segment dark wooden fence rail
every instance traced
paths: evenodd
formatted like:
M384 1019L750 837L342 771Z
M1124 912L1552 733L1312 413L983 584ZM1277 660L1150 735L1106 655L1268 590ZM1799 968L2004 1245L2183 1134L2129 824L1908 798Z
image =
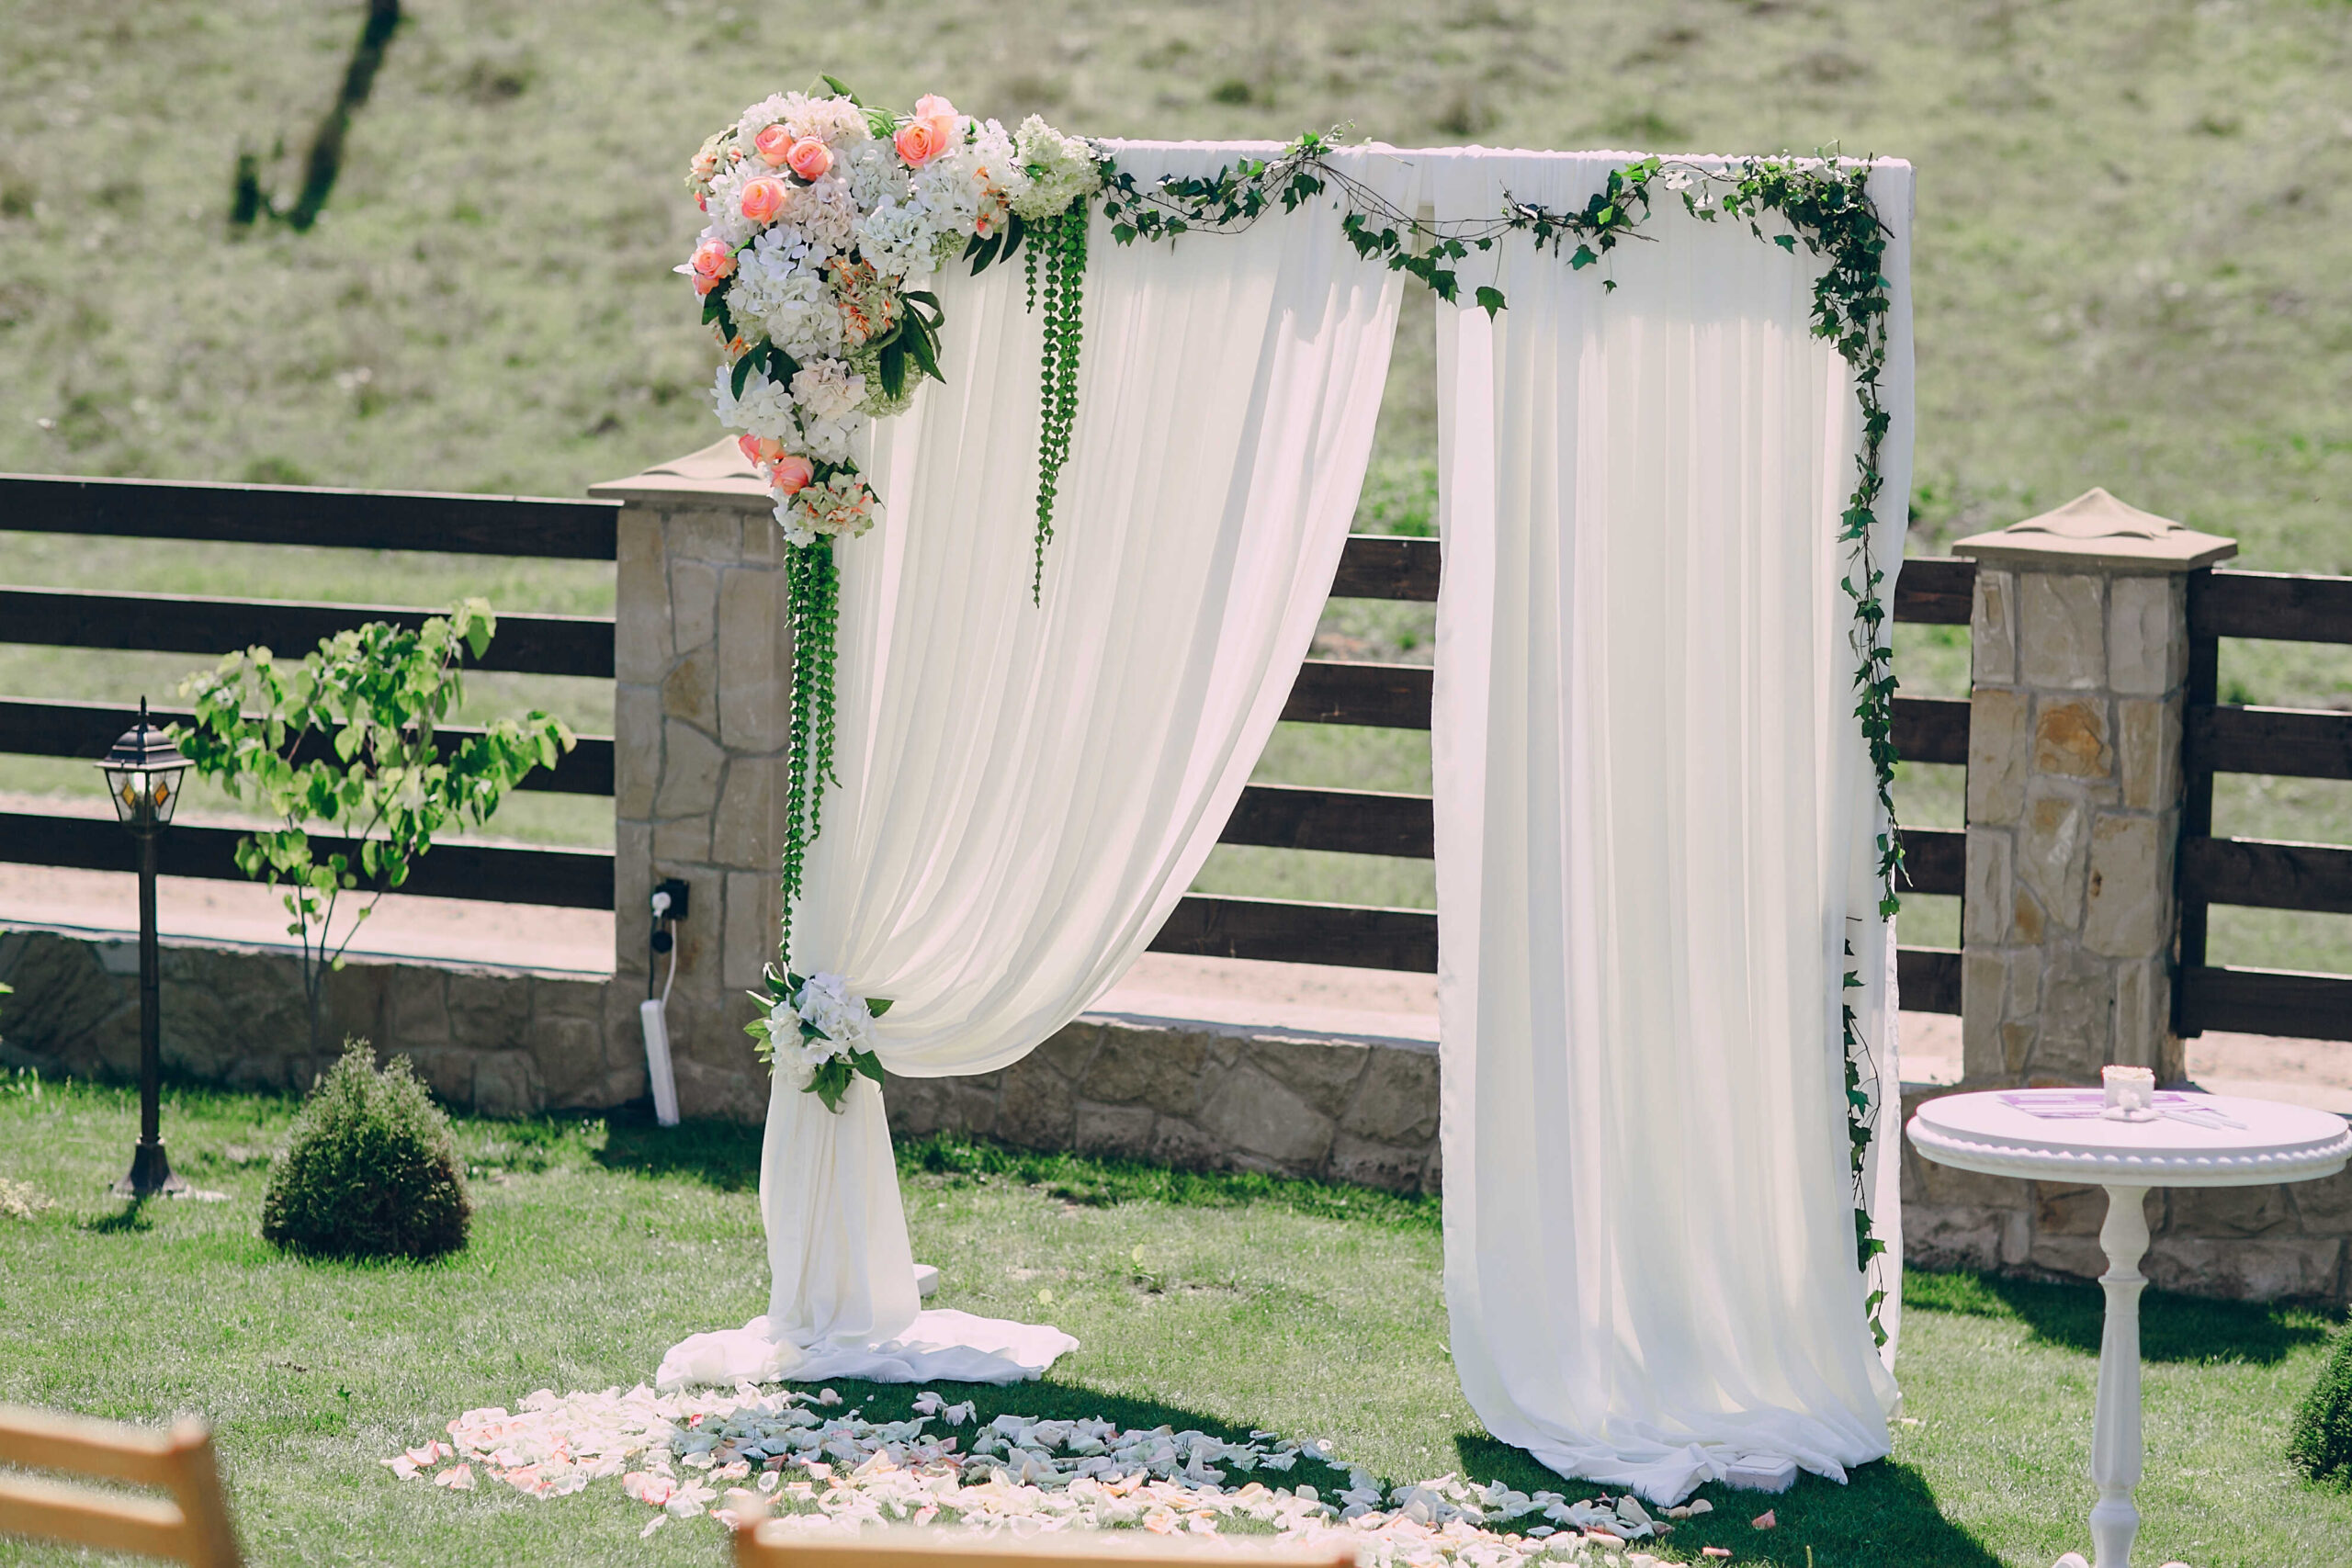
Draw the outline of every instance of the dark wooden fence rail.
M2176 874L2181 918L2175 1023L2184 1036L2212 1030L2352 1041L2352 977L2213 965L2206 962L2211 904L2352 915L2352 848L2212 836L2213 776L2222 773L2352 780L2352 713L2230 705L2218 702L2219 646L2222 637L2352 645L2352 578L2203 571L2190 575L2187 590L2190 655L2184 741L2187 800Z
M0 529L213 541L609 560L616 555L617 505L605 502L0 475ZM0 637L12 642L212 656L257 643L293 654L336 632L374 619L413 624L431 611L379 606L0 587ZM1428 911L1193 895L1183 899L1152 945L1159 951L1430 972L1436 968L1436 919ZM1252 784L1219 837L1226 843L1428 859L1433 854L1433 815L1429 796ZM611 857L582 852L446 845L420 863L404 892L609 908ZM1433 674L1429 667L1307 660L1283 714L1285 720L1428 730ZM613 671L613 622L605 617L505 615L481 669L608 679ZM129 715L107 706L36 699L0 699L0 752L94 759L125 726ZM1434 603L1441 582L1435 540L1362 536L1350 539L1333 585L1333 595ZM104 819L0 813L0 860L118 869L127 854L119 831ZM1968 561L1915 561L1905 567L1895 599L1898 620L1965 625L1974 570ZM1965 762L1967 702L1905 698L1897 703L1897 738L1905 754L1923 761ZM1913 829L1904 835L1911 885L1918 892L1959 894L1962 884L1962 834ZM234 878L233 830L189 825L174 829L165 854L167 874ZM613 790L613 740L588 736L556 771L533 774L524 787L605 796ZM1958 1010L1958 954L1917 949L1903 953L1903 983L1910 1004ZM451 749L472 732L453 728L440 738Z
M2352 715L2218 705L2214 694L2217 638L2226 636L2352 643L2352 580L2207 572L2190 580L2189 616L2195 644L2187 737L2190 825L2179 859L2183 908L2182 1025L2352 1038L2352 979L2205 966L2204 908L2211 902L2352 913L2352 849L2211 838L2211 779L2216 771L2352 779ZM593 501L0 475L0 529L230 542L607 560L616 557L617 504ZM357 605L0 587L0 640L72 647L213 655L256 642L297 653L334 632L374 619L415 622L430 611ZM1192 895L1153 942L1158 951L1422 971L1436 968L1436 919L1427 911ZM1252 784L1219 837L1227 843L1427 859L1434 852L1429 796ZM609 908L611 857L587 852L447 845L420 863L407 892ZM1283 709L1285 720L1427 730L1433 677L1428 666L1307 660ZM506 615L482 669L608 679L613 671L613 623L605 617ZM0 752L93 759L128 722L125 713L97 705L0 698ZM1333 595L1434 603L1441 582L1435 540L1359 536L1348 541ZM0 859L61 866L119 867L127 852L119 829L99 818L0 813ZM1906 561L1894 598L1897 622L1967 625L1975 568L1966 560ZM1969 704L1963 699L1904 697L1895 703L1895 739L1903 756L1921 763L1966 764ZM1964 885L1964 834L1911 828L1903 834L1910 891L1957 897ZM1905 948L1899 968L1907 1007L1957 1012L1961 1001L1957 952ZM524 787L603 796L613 790L612 739L588 736L557 771L536 774ZM185 825L169 836L167 873L234 878L232 830Z

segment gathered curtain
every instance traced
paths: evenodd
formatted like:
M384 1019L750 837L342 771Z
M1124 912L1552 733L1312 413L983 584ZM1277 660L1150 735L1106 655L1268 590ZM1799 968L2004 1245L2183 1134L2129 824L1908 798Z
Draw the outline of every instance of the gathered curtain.
M1203 864L1276 722L1329 591L1368 460L1400 297L1398 276L1359 256L1326 213L1219 235L1120 248L1095 218L1087 270L1078 423L1060 484L1040 607L1030 604L1042 338L1018 262L972 278L952 265L939 277L945 384L925 383L904 415L876 423L868 470L886 511L874 535L840 546L837 788L828 789L792 931L795 971L835 974L894 1006L877 1023L877 1055L889 1072L910 1078L989 1072L1019 1059L1078 1014L1140 954ZM770 1100L760 1189L773 1280L769 1312L741 1330L695 1336L663 1360L662 1383L849 1376L1000 1382L1033 1375L1076 1342L1054 1329L921 1310L880 1089L859 1078L837 1115L780 1077ZM1213 173L1271 144L1112 143L1137 180ZM1406 207L1418 199L1411 168L1355 150L1343 165Z
M1668 1504L1746 1457L1782 1456L1826 1476L1887 1452L1897 1267L1893 934L1877 912L1876 836L1886 829L1855 710L1851 547L1836 539L1861 443L1851 368L1810 327L1817 257L1758 240L1740 220L1700 222L1662 192L1641 233L1587 271L1513 233L1488 253L1509 309L1439 308L1442 577L1433 709L1446 1283L1454 1364L1487 1428L1563 1472L1630 1487ZM1579 209L1627 155L1465 152L1418 156L1440 221L1493 215L1509 197ZM1872 543L1890 602L1904 535L1911 440L1907 165L1880 163L1868 186L1892 238L1885 482ZM1876 1135L1862 1182L1890 1255L1859 1272L1840 1009L1857 1010ZM1865 1294L1883 1285L1884 1350L1874 1343Z

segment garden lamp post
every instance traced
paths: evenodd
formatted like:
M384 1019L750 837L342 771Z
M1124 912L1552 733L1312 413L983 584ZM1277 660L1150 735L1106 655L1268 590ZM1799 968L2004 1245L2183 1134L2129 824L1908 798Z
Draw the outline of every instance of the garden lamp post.
M140 918L141 1055L141 1126L130 1171L113 1189L118 1195L138 1198L187 1190L187 1182L172 1173L160 1134L160 968L157 925L157 841L176 808L181 777L189 763L162 729L153 726L142 696L137 726L121 735L97 765L105 775L119 819L130 830L137 847Z

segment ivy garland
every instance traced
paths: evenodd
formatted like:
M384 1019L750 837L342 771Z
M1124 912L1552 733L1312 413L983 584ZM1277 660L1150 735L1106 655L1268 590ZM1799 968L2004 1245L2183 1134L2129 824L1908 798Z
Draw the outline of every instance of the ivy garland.
M1088 209L1083 197L1056 218L1040 223L1027 254L1028 304L1033 312L1038 304L1041 251L1045 317L1041 361L1039 468L1032 604L1040 604L1046 550L1053 536L1052 519L1061 468L1068 460L1077 412L1077 375L1082 339L1082 284L1087 257Z
M840 580L831 537L820 537L809 544L786 547L786 584L793 648L786 772L786 794L781 860L781 929L778 945L779 964L788 964L794 905L802 889L807 849L820 830L823 787L833 776L835 728L834 686Z
M1880 916L1891 919L1898 911L1902 851L1894 826L1894 676L1883 572L1871 531L1883 486L1882 450L1890 422L1880 384L1886 362L1890 287L1882 270L1887 231L1867 193L1869 165L1830 159L1744 158L1719 168L1653 156L1611 170L1581 209L1563 210L1510 198L1497 217L1440 223L1408 213L1328 161L1336 138L1308 133L1272 160L1247 160L1210 176L1164 179L1147 188L1124 173L1106 172L1103 209L1114 239L1172 242L1186 231L1237 233L1276 207L1286 212L1330 191L1337 193L1343 231L1360 254L1419 279L1449 304L1460 301L1459 264L1509 232L1521 232L1582 271L1638 231L1651 211L1654 186L1679 194L1692 217L1713 222L1728 217L1793 254L1800 243L1826 263L1814 288L1813 332L1834 344L1852 373L1861 426L1856 479L1841 515L1837 539L1851 547L1853 562L1840 586L1853 604L1856 709L1889 829L1876 839ZM1867 1156L1875 1134L1871 1110L1877 1068L1850 998L1840 1005L1858 1269L1866 1272L1886 1245L1872 1234L1863 1182ZM1471 303L1494 316L1507 306L1498 288L1477 286ZM1874 1336L1883 1346L1882 1288L1864 1303ZM1788 231L1766 233L1766 216L1780 218ZM1862 983L1849 968L1842 984L1849 993Z

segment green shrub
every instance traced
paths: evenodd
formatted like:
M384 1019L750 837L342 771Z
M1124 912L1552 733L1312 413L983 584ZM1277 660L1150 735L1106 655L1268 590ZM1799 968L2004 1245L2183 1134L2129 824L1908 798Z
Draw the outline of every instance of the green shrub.
M307 1100L295 1120L287 1152L274 1163L263 1209L263 1237L288 1248L327 1256L433 1258L464 1247L471 1208L464 1190L449 1123L402 1057L378 1072L369 1045L356 1039Z
M2352 1325L2347 1325L2338 1336L2316 1382L2300 1404L2293 1424L2288 1454L2295 1466L2313 1480L2352 1485Z

